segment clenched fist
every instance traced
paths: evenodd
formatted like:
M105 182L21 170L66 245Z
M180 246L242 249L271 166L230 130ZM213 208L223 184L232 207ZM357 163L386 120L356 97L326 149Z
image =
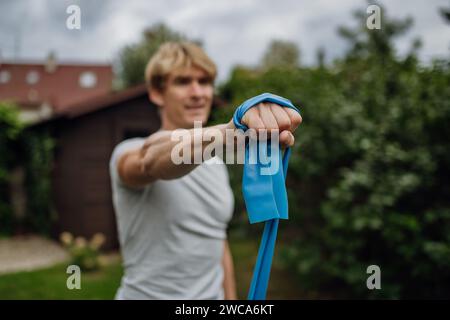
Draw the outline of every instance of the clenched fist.
M280 144L285 147L289 147L293 145L295 141L293 133L302 121L301 115L293 109L285 107L272 103L263 102L256 105L247 111L242 118L241 123L245 125L250 129L253 129L257 131L262 130L267 130L269 134L273 130L279 130L279 134Z

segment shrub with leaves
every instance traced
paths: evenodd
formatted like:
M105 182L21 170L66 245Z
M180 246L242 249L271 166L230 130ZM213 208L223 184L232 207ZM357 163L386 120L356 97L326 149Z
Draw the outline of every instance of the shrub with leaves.
M67 232L63 232L60 236L60 240L62 244L66 247L69 252L71 256L71 264L79 266L82 270L87 271L93 271L99 269L100 265L99 259L100 249L105 241L105 236L101 233L96 233L89 241L84 238L79 236L75 238L71 233Z
M10 193L9 188L11 170L17 161L17 146L23 126L19 120L19 117L17 109L13 104L6 102L0 102L0 235L12 234L17 224L11 205Z
M360 26L355 29L340 28L340 34L349 41L349 50L345 56L329 65L312 68L273 69L261 71L243 67L235 69L229 81L221 87L222 95L236 105L246 99L262 92L270 92L285 96L301 107L304 122L296 133L297 142L290 161L288 179L291 221L280 224L284 227L296 225L294 232L289 232L291 243L289 250L282 252L285 261L299 276L300 284L304 289L338 297L369 298L450 298L450 188L448 182L450 163L448 140L450 136L450 76L449 60L436 60L428 65L420 64L416 57L420 42L414 42L409 53L400 57L394 52L393 39L404 34L412 23L411 19L391 20L383 9L382 30L368 30L365 25L366 14L362 12L355 14ZM366 286L367 267L374 264L381 268L381 290L368 290Z

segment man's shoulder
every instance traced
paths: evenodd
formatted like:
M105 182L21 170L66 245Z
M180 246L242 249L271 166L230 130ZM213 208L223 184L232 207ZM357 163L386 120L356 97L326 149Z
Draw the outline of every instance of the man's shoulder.
M120 183L120 179L118 175L117 164L118 161L121 156L122 155L126 152L139 148L144 144L145 138L132 138L130 139L123 140L123 141L116 145L112 152L110 159L109 165L110 169L110 175L112 176L113 180L117 180L113 178L116 178Z
M145 138L133 138L124 140L123 141L116 145L112 152L111 159L111 161L116 161L118 156L119 156L128 151L139 148L144 144Z
M127 149L132 149L141 147L145 140L145 138L141 137L135 137L137 138L133 138L127 139L122 141L116 145L113 151L113 153L119 150L119 151L122 150L126 149L127 152L129 150Z

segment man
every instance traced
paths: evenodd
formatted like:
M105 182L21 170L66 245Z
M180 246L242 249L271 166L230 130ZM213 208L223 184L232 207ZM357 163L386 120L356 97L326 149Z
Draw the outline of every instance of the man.
M181 141L172 139L173 130L184 129L181 133L189 144L189 149L195 150L195 134L204 135L207 130L216 130L225 136L225 130L236 130L232 122L205 128L200 133L193 129L196 121L206 124L210 114L213 96L213 85L216 74L216 66L200 47L191 43L165 43L150 60L145 72L149 98L159 108L161 119L161 129L147 138L137 138L124 141L115 148L110 163L113 197L124 264L124 274L116 299L237 299L232 258L226 237L226 229L232 215L234 201L225 164L214 158L200 164L191 162L176 164L171 157L173 149ZM241 122L253 129L280 130L280 144L290 147L294 142L293 132L302 120L295 111L272 104L261 104L247 111ZM207 147L208 143L200 143L200 151Z

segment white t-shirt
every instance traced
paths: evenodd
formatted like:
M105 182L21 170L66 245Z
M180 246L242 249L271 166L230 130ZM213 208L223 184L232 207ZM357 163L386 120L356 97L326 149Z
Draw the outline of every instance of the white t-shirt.
M158 180L140 190L129 189L121 182L117 169L117 161L124 152L141 147L145 138L136 138L123 141L114 149L110 162L110 170L113 200L124 267L124 274L115 299L223 299L223 271L222 264L223 248L228 223L232 216L234 201L226 166L220 159L216 164L211 160L200 165L188 174L178 179L170 180Z

